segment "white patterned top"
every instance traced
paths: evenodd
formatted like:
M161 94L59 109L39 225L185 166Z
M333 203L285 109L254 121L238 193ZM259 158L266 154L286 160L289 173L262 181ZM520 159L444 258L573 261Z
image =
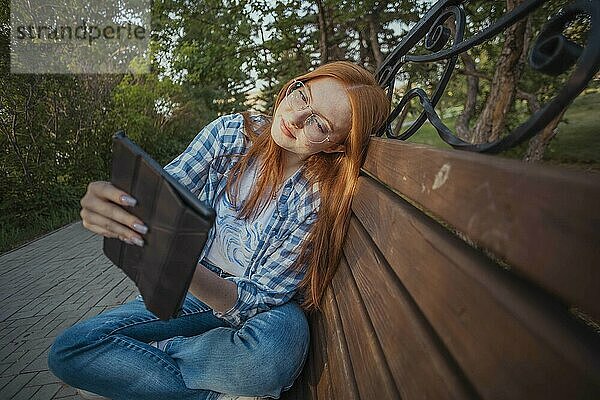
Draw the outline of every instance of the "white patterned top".
M238 300L233 307L225 312L213 310L213 314L234 326L241 326L248 318L294 299L300 283L306 274L307 264L295 267L301 249L307 242L312 225L317 220L320 203L319 183L309 181L304 174L306 164L302 164L300 168L283 183L276 199L275 211L268 220L260 239L259 244L254 250L250 263L243 276L228 276L224 278L236 284L238 288ZM201 200L215 209L227 183L226 177L241 154L246 154L252 144L244 133L244 120L242 114L233 114L220 117L203 128L187 147L185 151L163 168L185 186ZM204 259L215 238L216 224L209 230L206 243L198 258L199 262Z
M239 208L235 208L225 190L216 203L215 238L211 245L206 257L209 261L225 271L235 276L243 276L259 243L260 238L263 234L265 228L275 209L276 201L271 201L255 219L246 221L237 218L238 213L244 205L257 178L257 172L256 163L251 163L242 177L238 199Z

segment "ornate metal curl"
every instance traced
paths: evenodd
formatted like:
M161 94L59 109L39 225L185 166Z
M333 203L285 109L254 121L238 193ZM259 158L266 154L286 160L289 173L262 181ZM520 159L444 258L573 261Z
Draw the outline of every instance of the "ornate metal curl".
M505 15L485 30L464 40L465 13L462 4L466 0L440 0L428 11L387 58L376 73L379 84L388 90L388 97L392 97L396 76L406 62L422 63L447 60L447 64L430 98L423 89L417 88L408 91L391 113L384 127L376 136L382 136L385 131L387 137L402 140L409 138L422 126L426 119L433 125L442 139L454 148L477 152L496 153L512 147L528 139L544 128L549 123L579 94L598 71L600 64L600 15L600 2L595 0L578 0L567 6L545 24L530 52L529 63L532 68L544 74L557 75L563 73L576 64L567 82L557 95L537 111L530 118L507 135L493 142L474 144L466 142L456 136L441 120L434 109L440 99L454 70L458 55L495 36L542 5L545 0L528 0ZM391 125L411 99L419 97L423 111L407 130L398 136L393 135ZM590 25L585 49L563 36L564 27L578 16L583 14L590 17ZM442 25L453 14L455 18L456 30L452 46L444 49L450 37L450 31ZM425 48L432 54L416 55L408 53L423 39Z

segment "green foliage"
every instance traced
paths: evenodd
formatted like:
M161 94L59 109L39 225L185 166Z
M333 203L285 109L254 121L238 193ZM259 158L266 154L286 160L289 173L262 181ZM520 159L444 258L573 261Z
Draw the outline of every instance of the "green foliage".
M51 209L44 212L33 211L27 215L27 224L15 226L10 219L5 216L0 216L0 253L10 250L24 243L40 236L47 232L57 229L77 219L78 215L78 210L70 206L69 208Z
M315 55L318 51L318 44L315 39L316 29L316 18L314 5L299 1L291 1L286 4L280 3L273 5L266 1L259 1L254 4L254 8L260 17L256 22L257 36L261 38L261 45L257 53L256 64L256 70L259 78L265 82L265 86L256 99L264 105L255 107L267 113L272 110L277 95L283 84L292 78L308 71L313 64Z
M250 15L249 0L234 0L226 1L206 0L202 2L170 1L154 2L154 12L161 28L173 34L173 36L164 36L159 40L158 47L168 65L170 73L180 78L181 83L202 88L205 106L209 112L220 114L245 110L246 93L251 87L251 80L249 72L255 65L255 48L251 38L254 28ZM156 67L164 68L160 63Z
M150 48L151 72L143 75L15 75L9 73L9 0L0 1L0 251L77 218L80 200L90 181L110 179L111 136L118 130L123 130L163 166L180 153L201 128L217 116L250 108L269 113L280 89L286 81L321 64L322 22L326 28L326 47L335 50L332 57L353 60L374 72L376 65L373 31L383 56L390 52L431 4L427 2L364 0L323 0L319 2L250 0L202 1L161 0L153 3ZM591 137L596 129L591 111L598 100L595 96L580 98L567 114L559 135L549 148L548 157L551 162L570 162L598 164L599 149L589 143L598 141ZM424 65L407 64L398 80L394 102L399 101L402 87L410 83L432 92L444 67L438 64ZM469 14L467 36L475 34L502 16L505 2L475 0L465 3ZM466 92L465 77L455 73L438 108L451 129L465 102ZM541 103L551 98L564 79L546 78L526 68L518 88L534 94ZM502 45L502 36L470 51L480 74L491 77ZM566 0L551 0L531 18L532 35L536 34L547 19ZM410 140L442 146L433 128L427 124ZM513 127L529 114L527 103L520 100L515 103L508 126ZM584 21L569 28L569 37L578 42L585 41ZM478 107L482 107L490 87L489 79L480 79ZM420 113L420 105L413 103L405 121L414 120ZM415 53L426 51L418 46Z
M195 113L187 108L191 103L185 103L186 95L181 85L177 85L167 78L160 80L154 73L136 76L130 75L123 78L119 85L114 89L109 107L108 122L110 132L122 130L135 142L148 152L162 165L170 161L197 132L199 126L206 124L210 120L203 118L202 113Z
M98 140L102 135L106 114L103 105L109 98L116 79L85 76L53 75L10 75L6 67L0 71L0 96L3 106L3 112L0 116L0 143L3 150L1 154L2 188L2 210L18 220L32 210L47 210L65 205L73 206L80 195L85 182L102 177L109 149Z

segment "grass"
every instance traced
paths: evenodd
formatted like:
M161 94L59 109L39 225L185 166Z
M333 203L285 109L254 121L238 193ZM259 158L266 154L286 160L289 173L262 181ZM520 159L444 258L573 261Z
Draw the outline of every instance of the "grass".
M558 125L559 132L550 144L545 155L544 161L563 164L573 164L583 166L587 165L593 168L600 168L600 127L598 111L600 104L600 92L579 96L572 104L565 114L565 119Z
M47 214L40 214L28 216L27 221L22 221L16 224L14 220L1 221L0 228L0 254L10 250L52 231L79 219L79 209L53 209Z
M571 105L558 127L558 133L547 148L544 156L543 163L556 164L571 168L600 171L600 119L597 111L600 107L600 92L579 95ZM434 127L430 123L425 123L418 132L409 139L410 142L430 145L440 148L451 148L438 135ZM527 146L523 144L520 148L503 153L501 156L513 158L521 158ZM454 132L454 118L444 121Z

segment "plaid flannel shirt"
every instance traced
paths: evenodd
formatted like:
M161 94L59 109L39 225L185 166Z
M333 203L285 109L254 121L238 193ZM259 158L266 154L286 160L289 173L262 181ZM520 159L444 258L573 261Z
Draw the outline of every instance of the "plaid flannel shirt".
M290 268L299 255L299 250L306 240L310 227L316 219L320 201L318 183L311 184L303 175L304 165L287 182L280 192L274 214L266 226L244 275L224 278L236 283L238 297L234 306L226 312L213 311L214 315L225 320L234 326L239 326L247 319L274 306L283 304L293 298L300 282L306 273L306 266L300 270ZM217 157L222 155L245 154L252 144L243 134L244 122L241 114L234 114L220 117L202 129L189 145L185 151L164 167L167 172L176 178L200 199L215 208L218 197L224 193L228 174L232 166L238 161L240 157ZM215 237L215 227L209 231L206 244L199 257L199 261L204 258Z

